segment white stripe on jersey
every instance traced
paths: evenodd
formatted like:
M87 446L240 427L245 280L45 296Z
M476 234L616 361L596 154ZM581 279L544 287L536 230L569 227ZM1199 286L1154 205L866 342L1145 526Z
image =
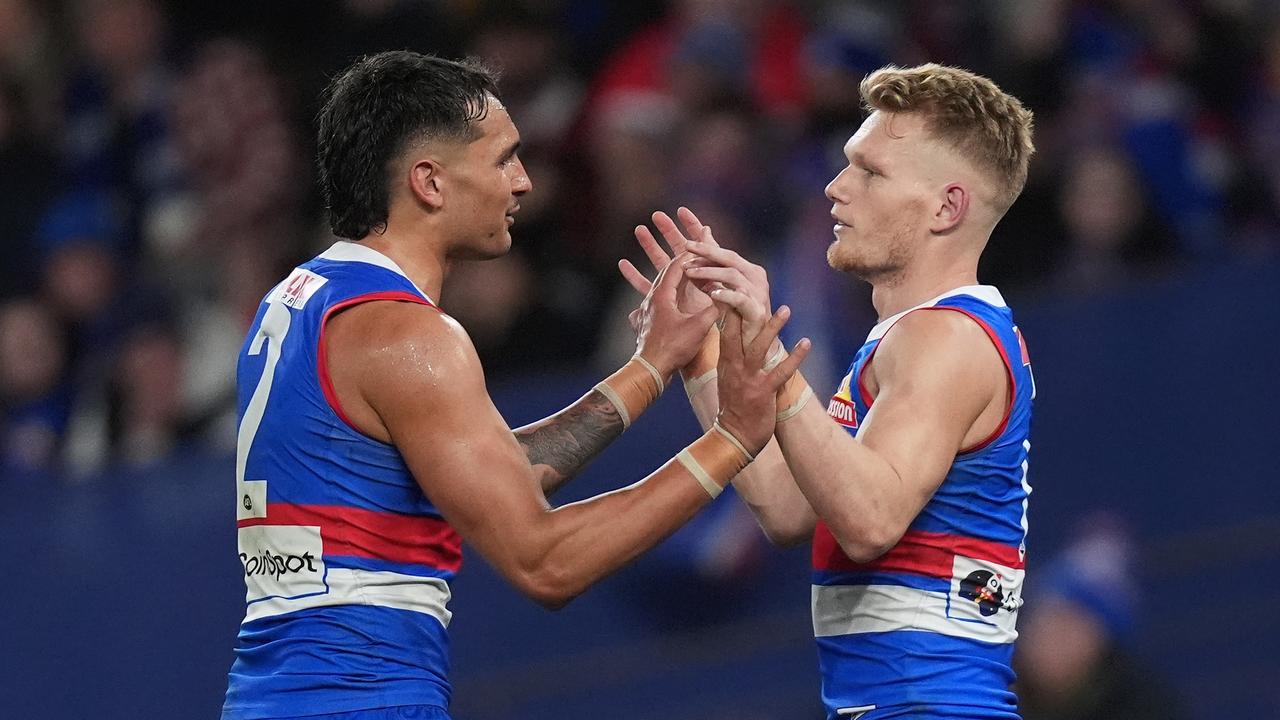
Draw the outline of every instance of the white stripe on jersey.
M1017 610L1002 608L990 617L983 617L979 612L977 603L961 598L954 593L945 593L893 585L848 585L826 586L814 585L812 589L812 609L815 638L865 633L903 631L923 631L992 643L1013 643L1017 636L1015 627Z
M328 568L323 580L329 589L325 592L293 598L272 597L248 603L245 622L311 608L344 605L359 605L385 607L423 613L436 618L447 628L452 614L446 607L452 595L447 582L440 578L422 577L391 572L341 568Z

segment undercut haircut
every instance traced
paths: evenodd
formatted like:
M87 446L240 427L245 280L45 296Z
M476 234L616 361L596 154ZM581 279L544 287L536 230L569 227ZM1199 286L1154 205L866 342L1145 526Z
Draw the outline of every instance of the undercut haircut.
M332 232L339 237L358 240L388 221L392 165L408 147L418 143L437 140L469 142L479 136L475 125L487 116L490 96L497 96L496 75L474 59L455 61L409 51L391 51L362 57L331 81L323 93L317 119L317 159L319 180Z
M926 130L936 139L950 146L960 155L988 174L995 182L996 196L992 199L999 217L1003 215L1018 197L1026 183L1029 161L1034 152L1033 135L1033 114L1016 98L1004 92L990 79L962 69L930 63L910 68L887 66L867 75L859 85L865 108L890 113L918 113L924 117Z

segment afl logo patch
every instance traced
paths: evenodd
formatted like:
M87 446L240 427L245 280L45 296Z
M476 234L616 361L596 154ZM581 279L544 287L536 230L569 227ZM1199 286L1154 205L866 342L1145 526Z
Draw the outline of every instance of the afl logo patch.
M296 268L291 274L278 288L269 301L273 303L282 303L289 307L301 310L312 296L327 282L326 278L301 268Z

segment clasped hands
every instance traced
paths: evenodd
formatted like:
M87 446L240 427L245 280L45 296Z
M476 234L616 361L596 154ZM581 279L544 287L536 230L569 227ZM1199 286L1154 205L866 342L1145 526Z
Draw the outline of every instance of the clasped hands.
M637 239L657 274L652 282L628 260L619 261L619 268L626 281L645 298L628 319L637 333L638 354L667 373L680 369L691 398L713 379L717 382L718 422L755 455L773 435L778 394L796 372L812 346L807 338L799 341L788 356L777 336L791 315L786 305L771 313L767 272L731 250L718 246L711 231L689 209L681 207L677 213L684 231L664 212L655 212L652 220L672 254L666 252L648 227L641 225L634 230Z

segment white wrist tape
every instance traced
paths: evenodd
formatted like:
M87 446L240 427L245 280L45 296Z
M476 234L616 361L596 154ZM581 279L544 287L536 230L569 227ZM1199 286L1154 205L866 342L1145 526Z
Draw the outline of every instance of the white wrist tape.
M657 368L637 353L631 359L635 360L650 373L657 385L659 396L665 391L665 383L661 374Z
M793 404L786 408L778 410L775 419L775 423L781 423L795 416L806 406L808 402L814 395L812 389L806 385L799 398Z
M731 433L722 427L717 420L713 422L712 429L719 433L732 443L735 448L741 452L749 461L754 461L755 457L752 453L748 452L744 445Z
M631 419L624 402L616 390L603 381L595 385L593 389L599 392L614 406L620 417L625 431L631 424Z
M692 400L695 395L707 385L718 378L718 370L714 368L705 373L694 378L684 380L684 386L687 396Z
M713 480L710 476L686 448L680 451L675 458L699 483L713 500L725 489Z

